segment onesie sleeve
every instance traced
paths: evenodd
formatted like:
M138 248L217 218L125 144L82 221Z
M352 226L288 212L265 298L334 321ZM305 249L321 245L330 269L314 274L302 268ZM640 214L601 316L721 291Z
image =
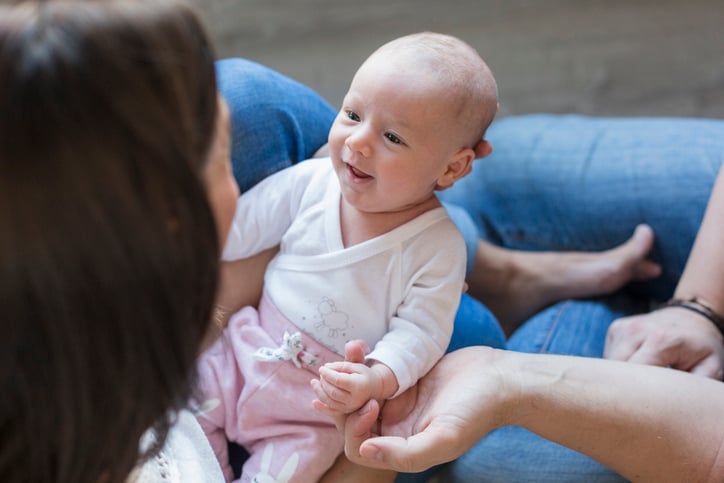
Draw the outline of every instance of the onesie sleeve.
M466 252L464 238L449 218L436 225L434 230L429 230L421 237L417 238L404 250L403 259L402 282L404 289L404 297L389 325L389 330L367 357L386 364L396 375L399 387L394 398L413 385L433 367L446 351L452 334L454 318L462 295L466 264Z
M305 192L312 182L323 171L330 168L331 161L327 157L305 161L272 174L241 195L238 199L234 217L222 256L223 261L231 261L252 256L279 244L302 205Z

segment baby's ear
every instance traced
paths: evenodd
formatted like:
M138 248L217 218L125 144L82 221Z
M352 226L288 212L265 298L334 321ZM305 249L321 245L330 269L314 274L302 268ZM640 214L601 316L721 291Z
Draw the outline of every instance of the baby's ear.
M436 189L439 190L443 190L452 186L458 180L470 173L472 169L472 163L476 156L476 151L472 148L462 148L450 157L445 171L438 179Z

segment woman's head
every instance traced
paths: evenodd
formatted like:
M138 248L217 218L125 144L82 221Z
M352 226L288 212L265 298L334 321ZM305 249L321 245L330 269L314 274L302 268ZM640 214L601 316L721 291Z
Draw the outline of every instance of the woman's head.
M137 457L137 437L153 424L163 437L169 420L162 415L184 404L189 396L189 375L207 324L217 282L218 236L204 186L204 176L218 109L212 49L199 21L186 5L170 0L63 0L17 2L0 6L0 285L0 389L1 481L122 481Z

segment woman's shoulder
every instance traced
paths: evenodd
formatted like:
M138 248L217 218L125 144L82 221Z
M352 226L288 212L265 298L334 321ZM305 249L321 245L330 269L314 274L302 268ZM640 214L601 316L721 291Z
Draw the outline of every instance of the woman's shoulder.
M158 454L148 460L134 471L126 483L181 483L191 481L201 483L216 483L225 482L221 469L208 441L194 415L189 410L184 410L178 413L176 422L169 433L165 444ZM142 440L141 447L147 447L154 442L153 435L149 430Z

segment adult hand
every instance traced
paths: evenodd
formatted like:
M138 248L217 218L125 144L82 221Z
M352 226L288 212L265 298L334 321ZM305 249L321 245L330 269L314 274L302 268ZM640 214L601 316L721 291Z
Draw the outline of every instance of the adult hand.
M469 347L446 355L413 389L386 403L382 411L381 429L377 431L379 405L373 400L344 421L345 454L354 463L407 472L417 472L458 457L490 431L506 425L520 426L561 445L578 450L601 462L626 478L650 481L723 481L722 433L721 410L724 394L722 383L676 371L590 358L501 351L484 347ZM662 431L671 437L661 438Z
M605 358L636 363L669 367L721 380L724 373L724 343L722 335L710 321L697 314L682 308L668 307L647 314L627 317L616 320L609 328L604 351Z
M510 409L506 402L515 400L513 387L505 381L501 372L496 367L497 351L484 347L469 347L446 355L417 385L396 398L386 401L378 428L379 405L374 399L340 423L345 435L345 453L352 462L376 468L392 469L403 472L419 472L438 464L453 460L462 454L484 435L504 424L506 411Z

